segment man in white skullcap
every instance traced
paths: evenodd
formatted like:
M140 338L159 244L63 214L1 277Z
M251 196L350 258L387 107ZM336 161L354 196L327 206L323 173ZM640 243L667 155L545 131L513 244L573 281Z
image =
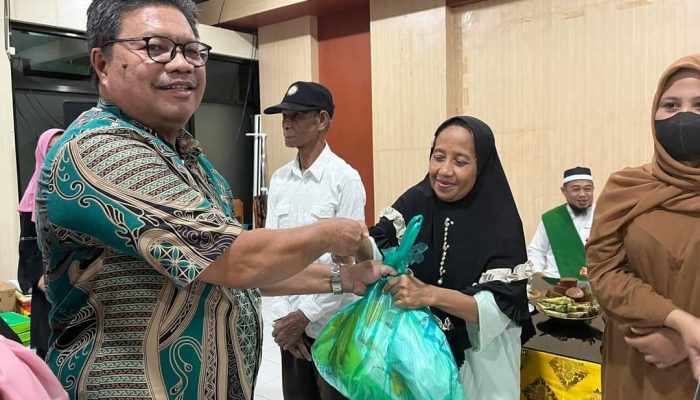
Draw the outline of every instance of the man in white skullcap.
M560 278L567 277L580 278L581 269L585 264L585 251L584 247L590 233L595 205L593 201L594 184L590 169L585 167L575 167L564 171L561 191L567 202L544 213L537 230L527 250L528 258L532 261L535 272L540 272L551 278Z

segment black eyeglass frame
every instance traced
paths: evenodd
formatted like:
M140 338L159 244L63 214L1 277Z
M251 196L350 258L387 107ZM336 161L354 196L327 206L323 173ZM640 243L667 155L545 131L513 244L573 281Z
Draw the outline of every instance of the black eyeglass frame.
M202 42L196 41L191 41L183 44L175 42L174 40L164 36L146 36L142 37L120 38L105 41L100 48L103 48L114 43L140 41L144 41L146 44L145 48L148 56L154 62L162 64L166 64L172 61L175 57L177 53L176 51L179 47L184 58L184 59L193 66L197 68L204 66L208 60L212 46ZM154 38L161 39L165 39L173 44L173 48L170 52L170 58L166 61L162 61L155 59L151 54L149 43ZM201 64L194 63L186 54L184 47L193 43L204 46L206 53L204 60Z

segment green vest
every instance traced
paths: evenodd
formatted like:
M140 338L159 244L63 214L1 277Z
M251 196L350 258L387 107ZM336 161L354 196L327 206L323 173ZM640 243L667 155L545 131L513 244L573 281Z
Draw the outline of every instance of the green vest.
M580 276L581 267L585 266L585 248L577 231L565 204L546 212L542 215L542 219L551 248L561 277L570 277L582 280L588 279Z

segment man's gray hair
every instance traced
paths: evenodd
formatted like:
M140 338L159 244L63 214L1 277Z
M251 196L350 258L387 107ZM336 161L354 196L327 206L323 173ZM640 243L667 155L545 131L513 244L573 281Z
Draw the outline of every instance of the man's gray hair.
M124 14L143 7L154 6L168 6L173 7L181 11L186 18L195 36L199 38L197 26L197 9L195 3L190 0L93 0L87 11L87 22L86 31L88 51L94 48L102 48L107 41L116 39L121 29L121 24ZM111 47L103 48L103 51L108 57L111 53Z

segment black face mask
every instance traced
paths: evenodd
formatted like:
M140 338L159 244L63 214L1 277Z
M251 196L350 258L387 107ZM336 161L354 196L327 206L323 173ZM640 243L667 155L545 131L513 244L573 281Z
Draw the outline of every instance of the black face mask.
M655 124L656 136L659 142L672 158L678 161L687 161L693 158L700 158L700 114L692 112L680 112L669 118L661 120L655 120Z

